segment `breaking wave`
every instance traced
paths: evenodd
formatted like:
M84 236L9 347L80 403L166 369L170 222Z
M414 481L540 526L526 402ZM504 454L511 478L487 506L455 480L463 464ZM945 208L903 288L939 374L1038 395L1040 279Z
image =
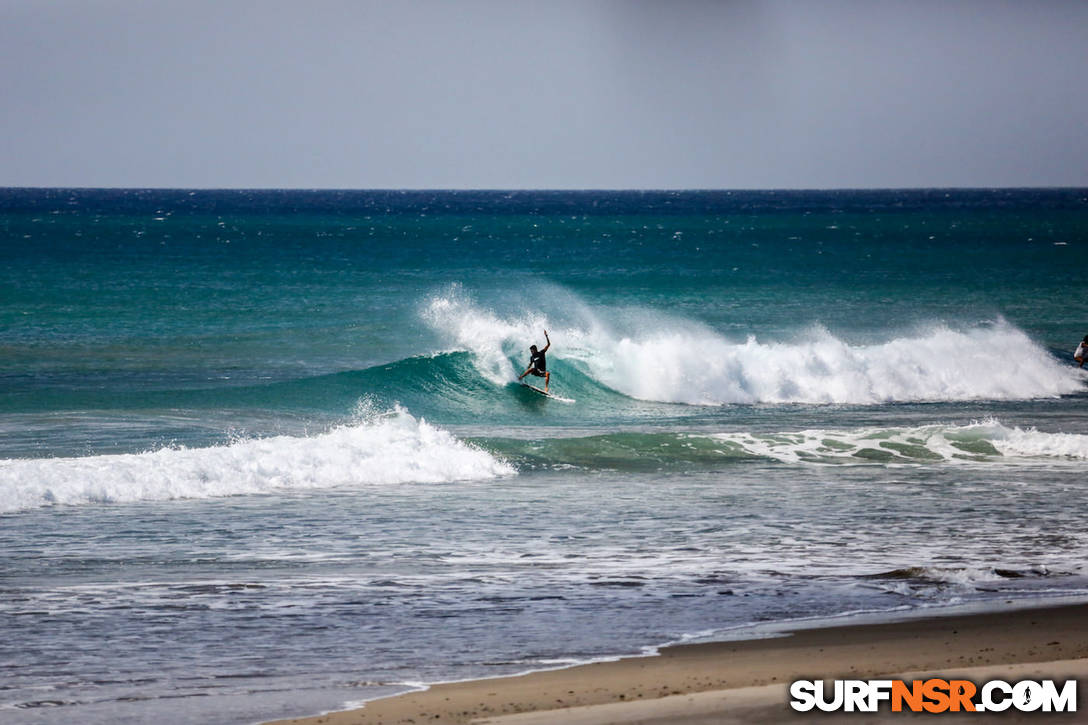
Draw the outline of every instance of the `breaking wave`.
M548 328L553 344L548 363L566 365L599 384L636 400L695 405L750 404L866 404L982 400L1020 400L1060 396L1084 390L1084 376L1070 365L1063 365L1021 330L1002 319L961 330L939 323L874 344L852 344L819 327L804 330L787 340L768 342L749 335L744 341L731 339L703 324L638 309L592 309L573 298L567 318L554 322L538 310L517 311L507 315L479 306L458 287L429 299L422 308L422 318L460 350L472 353L479 374L497 386L514 380L523 367L529 342L543 343L542 330Z
M960 426L936 425L901 428L878 428L850 430L810 430L782 433L760 434L746 432L714 434L712 438L747 454L788 463L896 463L979 462L1020 460L1077 461L1088 459L1088 435L1044 432L1031 428L1008 427L994 419Z
M309 437L280 436L238 441L230 444L206 448L168 448L142 453L67 458L0 460L0 513L60 504L112 503L201 498L352 486L369 486L406 483L440 483L462 480L489 479L514 474L514 469L505 462L398 408Z
M763 461L791 464L826 464L831 465L996 463L1030 465L1041 462L1051 465L1064 461L1077 462L1088 459L1088 435L1052 433L1006 426L995 420L962 425L935 425L899 428L862 428L850 430L809 430L778 432L732 432L714 433L660 432L652 433L624 432L590 436L535 439L490 438L478 440L480 445L523 470L576 468L590 470L647 471L689 470L693 467L710 468Z

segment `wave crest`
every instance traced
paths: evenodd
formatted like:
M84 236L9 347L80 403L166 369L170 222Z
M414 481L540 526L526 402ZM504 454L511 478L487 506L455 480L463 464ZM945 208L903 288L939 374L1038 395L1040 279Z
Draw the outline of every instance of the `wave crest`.
M145 453L63 458L0 461L0 511L10 512L58 504L111 503L217 497L280 491L408 483L441 483L460 480L490 479L516 473L509 464L398 408L381 414L368 413L366 419L309 437L282 436L238 441L227 445L196 449L166 448Z
M555 345L548 357L553 369L564 365L606 387L638 400L697 405L748 404L868 404L978 400L1020 400L1059 396L1084 390L1084 377L1071 366L1061 364L1026 334L1003 319L964 330L938 324L876 344L853 345L818 327L804 331L787 340L764 342L751 335L743 342L732 340L701 323L638 309L592 309L567 293L564 321L558 324L539 311L506 317L493 310L481 308L458 287L445 294L433 296L423 308L423 319L462 350L473 353L479 373L496 385L513 379L525 347L548 328ZM554 299L558 292L537 296Z

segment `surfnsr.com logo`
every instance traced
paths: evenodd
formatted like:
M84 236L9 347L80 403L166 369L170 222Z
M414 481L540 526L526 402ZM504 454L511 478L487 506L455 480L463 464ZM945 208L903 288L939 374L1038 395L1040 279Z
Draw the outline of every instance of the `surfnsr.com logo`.
M1054 680L1024 680L1013 683L1000 680L991 680L979 686L968 680L948 680L932 678L923 680L833 680L827 689L823 680L797 680L790 685L791 706L794 711L806 712L816 709L827 712L877 712L886 704L892 712L919 712L934 713L957 712L1003 712L1011 709L1022 712L1077 712L1077 680L1068 680L1059 686Z

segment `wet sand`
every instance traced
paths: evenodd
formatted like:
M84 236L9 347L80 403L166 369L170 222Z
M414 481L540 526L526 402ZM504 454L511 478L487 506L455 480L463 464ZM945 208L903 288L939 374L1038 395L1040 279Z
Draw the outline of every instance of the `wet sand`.
M1021 609L1008 604L995 611L799 630L787 636L667 647L656 656L631 658L508 677L436 685L426 690L373 701L359 709L279 722L313 725L440 723L488 723L492 725L603 725L607 723L702 724L827 720L823 713L795 713L789 708L786 687L795 679L892 677L899 680L952 675L977 682L989 679L1080 679L1080 700L1088 677L1088 604ZM1086 721L1087 706L1078 714L1024 714L1026 719L1065 722ZM851 714L851 724L915 717L900 713ZM986 722L990 715L942 715L942 722ZM1000 722L1017 722L1022 718L1009 711L1000 716Z

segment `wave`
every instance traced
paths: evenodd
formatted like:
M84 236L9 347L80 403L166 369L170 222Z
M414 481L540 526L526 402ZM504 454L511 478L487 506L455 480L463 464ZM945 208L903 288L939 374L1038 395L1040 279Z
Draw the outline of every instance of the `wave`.
M1026 568L975 567L959 566L918 566L904 567L875 574L864 575L862 578L888 580L923 581L938 583L969 584L1014 579L1028 579L1052 576L1054 573L1042 564ZM1068 572L1057 572L1057 574L1064 574Z
M862 465L1019 463L1025 465L1041 462L1051 465L1063 461L1082 461L1088 458L1088 435L1052 433L1006 426L995 420L962 425L936 425L896 428L864 428L852 430L810 430L779 432L657 433L624 432L591 436L532 440L501 438L477 439L473 442L522 469L547 468L557 469L570 468L632 471L682 470L762 461L789 464Z
M496 479L528 470L609 470L631 472L703 469L756 462L794 464L850 465L1032 463L1088 460L1088 435L1052 433L1006 426L995 420L969 424L844 430L811 430L764 433L622 432L587 436L526 439L495 437L461 439L399 408L379 414L361 413L365 420L306 437L280 436L242 440L206 448L166 448L142 453L0 461L0 514L55 505L98 504L207 498L333 488Z
M1078 461L1088 459L1088 435L1041 432L1033 428L1008 427L994 419L960 426L936 425L899 428L874 428L851 430L810 430L774 434L730 433L712 434L715 439L735 446L751 455L788 463L908 463L1022 461L1044 460L1051 462L1063 460Z
M761 460L767 460L763 455L747 451L737 445L708 436L685 433L647 433L629 432L580 437L571 437L530 440L503 438L477 439L476 443L522 469L565 469L610 470L630 472L656 471L673 469L684 470L694 466L715 466L727 463Z
M873 574L864 574L859 577L869 587L888 593L902 596L912 600L970 596L980 593L1011 595L1057 596L1064 595L1083 596L1087 582L1079 563L1058 564L1055 568L1039 564L1028 564L1022 560L1006 566L979 563L975 564L920 565L908 566Z
M300 490L410 483L441 483L462 480L487 480L516 473L506 462L398 408L381 414L361 413L363 420L308 437L280 436L239 441L226 445L198 449L168 448L143 453L64 458L0 461L0 512L10 512L60 504L112 503L219 497Z
M937 324L870 344L853 344L822 328L809 328L777 341L735 340L703 324L645 309L592 306L560 288L528 289L523 299L549 299L552 316L521 302L505 303L502 312L480 305L457 286L421 302L421 320L445 341L446 349L396 360L363 369L245 386L127 392L92 390L65 391L59 399L38 393L5 403L8 411L73 410L178 410L291 411L332 420L348 414L360 396L368 396L384 408L400 405L443 424L486 422L495 425L518 425L547 419L550 424L685 418L704 412L681 408L729 405L870 405L923 402L1008 401L1056 397L1085 392L1086 373L1062 362L1004 319L963 329ZM529 343L541 343L546 328L554 344L548 356L554 394L578 401L576 405L560 406L518 388L517 377L527 363Z
M364 369L258 386L175 395L171 402L176 405L320 411L334 415L351 410L360 396L365 396L378 406L388 408L399 406L425 413L429 419L445 424L486 423L493 425L515 425L537 420L546 413L552 421L581 422L620 410L627 416L639 416L638 404L607 388L574 369L560 363L554 367L554 376L563 380L560 396L577 400L581 405L549 406L550 401L522 387L515 381L493 381L480 373L476 356L467 350L416 356Z
M551 290L531 295L554 299L565 308L562 319L552 320L538 309L513 310L508 316L480 306L458 286L427 299L420 314L427 324L453 342L454 349L472 353L478 375L496 385L512 382L521 371L529 342L542 343L542 329L548 329L555 345L549 354L550 366L565 365L601 386L637 400L695 405L752 404L868 404L982 400L1022 400L1066 395L1084 390L1084 376L1070 365L1063 365L1021 330L1002 319L963 330L939 323L874 344L852 344L817 326L790 338L766 343L751 335L743 341L732 340L703 324L642 309L592 309L567 292ZM555 374L554 383L560 387L567 382Z

